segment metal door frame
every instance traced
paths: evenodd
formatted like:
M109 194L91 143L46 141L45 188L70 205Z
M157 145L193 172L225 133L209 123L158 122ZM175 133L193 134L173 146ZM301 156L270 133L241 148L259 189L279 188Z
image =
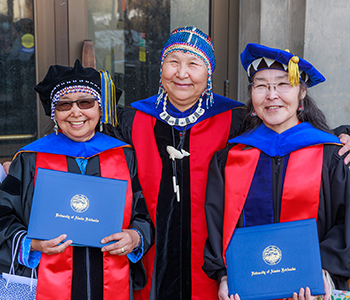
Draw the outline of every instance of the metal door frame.
M57 64L73 66L76 59L82 59L82 46L85 39L87 39L88 26L87 21L87 0L55 0L51 1L43 0L34 0L35 43L36 67L36 83L40 82L44 77L50 65ZM45 114L39 99L37 96L37 110L38 138L42 137L45 133L45 129L50 125L51 121Z
M238 90L239 51L239 24L240 0L212 0L211 3L210 30L211 28L210 34L214 44L217 65L213 77L213 89L215 93L237 100Z

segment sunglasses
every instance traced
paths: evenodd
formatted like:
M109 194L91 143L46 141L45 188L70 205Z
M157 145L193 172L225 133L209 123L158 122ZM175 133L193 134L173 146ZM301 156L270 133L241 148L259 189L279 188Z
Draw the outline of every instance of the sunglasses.
M83 98L78 100L72 101L58 101L55 108L58 111L69 111L72 107L74 103L76 103L79 109L89 109L94 107L95 103L98 99L96 98Z

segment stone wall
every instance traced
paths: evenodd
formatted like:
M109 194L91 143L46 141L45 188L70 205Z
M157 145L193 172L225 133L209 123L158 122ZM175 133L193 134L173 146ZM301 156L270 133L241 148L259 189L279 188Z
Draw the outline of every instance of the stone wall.
M283 49L287 48L296 55L300 56L311 62L326 78L326 82L310 89L310 94L316 101L325 114L331 127L343 124L350 124L350 76L347 67L350 63L349 53L350 49L350 19L348 15L350 11L350 1L346 0L240 0L240 18L239 51L243 51L246 44L250 42L260 43L269 46ZM246 93L247 79L244 70L240 66L239 71L239 100L246 101Z

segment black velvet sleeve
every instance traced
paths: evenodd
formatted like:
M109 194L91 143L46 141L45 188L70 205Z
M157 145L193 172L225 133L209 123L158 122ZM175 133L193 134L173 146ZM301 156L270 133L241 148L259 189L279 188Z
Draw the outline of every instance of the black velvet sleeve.
M134 228L140 231L143 236L144 242L144 249L146 253L154 242L154 227L149 215L145 200L143 196L141 187L138 178L137 173L136 158L134 150L130 148L124 148L125 157L126 157L128 164L132 180L133 195L134 199L133 204L133 212L132 212L130 228Z
M204 251L204 263L202 269L212 279L220 280L222 276L226 275L226 267L225 267L222 255L223 249L223 231L224 209L224 205L225 197L224 193L225 189L225 181L224 170L226 163L228 151L234 146L230 145L222 150L215 153L209 165L207 185L206 193L205 210L207 223L208 235Z
M342 133L350 135L350 125L342 125L334 129L333 130L334 134L338 136Z
M132 145L132 136L131 138L132 130L132 125L136 110L131 107L120 108L118 107L117 111L117 115L118 125L114 127L113 126L109 124L105 124L104 127L104 133L110 136L118 139L123 141L128 144Z
M236 136L241 132L241 128L243 124L243 119L246 112L246 107L244 106L242 107L238 107L232 110L232 119L230 131L229 138L230 139Z
M114 133L116 137L131 145L132 145L132 126L135 114L136 114L136 110L134 108L130 107L127 107L123 108L118 108L117 114L118 122L118 126L114 129Z
M350 172L348 167L344 165L343 159L337 155L339 147L332 145L325 145L324 150L324 164L322 174L323 181L320 196L320 203L318 221L317 220L319 234L322 265L332 276L338 289L349 289L347 281L350 277L350 184Z
M9 272L9 270L12 258L11 252L12 248L12 241L16 233L21 230L27 230L29 219L33 193L34 189L34 179L36 155L33 153L20 153L14 160L11 165L8 175L3 182L0 188L0 272ZM15 264L16 274L30 276L30 270L19 264L15 258Z
M133 207L131 219L131 223L129 228L134 228L138 230L143 236L144 248L144 253L146 253L154 243L154 236L155 232L154 227L149 215L148 211L138 178L137 173L136 158L134 150L130 148L124 148L124 152L132 179L133 199ZM137 290L143 288L146 283L146 276L144 268L141 260L136 263L130 263L131 273L133 280L133 289Z

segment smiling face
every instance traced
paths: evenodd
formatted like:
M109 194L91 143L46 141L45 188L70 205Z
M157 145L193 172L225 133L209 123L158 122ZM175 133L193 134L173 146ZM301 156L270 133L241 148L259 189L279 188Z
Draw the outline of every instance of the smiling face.
M195 104L207 86L207 81L208 69L203 60L193 54L180 52L172 52L165 57L163 64L161 78L162 84L168 95L168 99L175 107L181 111L185 111Z
M99 121L102 114L99 106L96 100L93 107L88 109L81 109L77 106L77 102L73 104L70 110L66 111L61 111L55 110L55 119L57 122L59 127L65 135L74 141L78 142L82 142L86 141L90 139L94 136L96 127ZM71 93L60 96L59 102L62 101L73 101L84 98L94 98L90 93L76 92L78 93Z
M282 70L270 69L265 69L256 73L253 78L254 87L251 93L253 106L257 115L267 127L279 133L281 133L290 128L298 124L297 111L300 100L304 98L307 92L299 86L290 87L288 79L288 73ZM257 87L262 85L266 85L271 87L263 92L259 91ZM279 91L276 90L274 86L275 82L277 88ZM288 85L287 89L284 85ZM270 85L267 83L273 83Z

